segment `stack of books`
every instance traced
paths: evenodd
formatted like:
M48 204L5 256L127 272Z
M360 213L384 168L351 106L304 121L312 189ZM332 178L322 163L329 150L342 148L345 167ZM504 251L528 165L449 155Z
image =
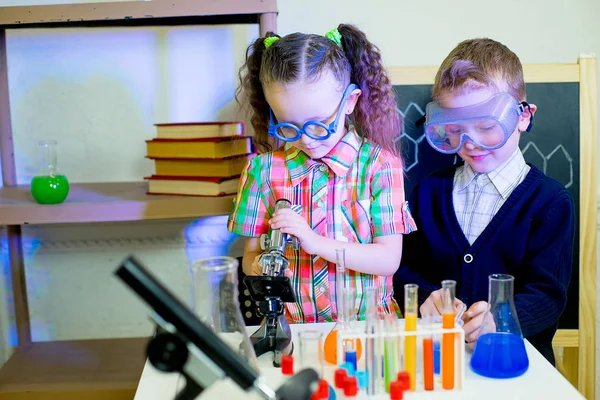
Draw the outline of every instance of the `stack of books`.
M147 149L147 157L155 162L155 174L145 178L149 183L148 194L188 195L193 196L223 196L237 193L240 175L246 164L254 155L251 137L244 135L244 126L242 122L205 122L199 123L156 124L157 138L146 141Z

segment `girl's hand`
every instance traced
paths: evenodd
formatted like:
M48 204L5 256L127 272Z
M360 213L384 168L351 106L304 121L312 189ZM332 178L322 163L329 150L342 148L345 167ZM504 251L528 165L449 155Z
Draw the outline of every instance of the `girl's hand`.
M316 233L311 229L306 220L291 209L287 208L276 211L273 216L269 221L269 223L272 229L280 229L281 232L295 236L298 240L302 249L309 254L317 254L319 247L319 239L322 237Z
M262 269L259 265L258 262L261 256L262 255L257 255L254 259L253 263L252 264L252 268L251 275L261 276L262 274Z

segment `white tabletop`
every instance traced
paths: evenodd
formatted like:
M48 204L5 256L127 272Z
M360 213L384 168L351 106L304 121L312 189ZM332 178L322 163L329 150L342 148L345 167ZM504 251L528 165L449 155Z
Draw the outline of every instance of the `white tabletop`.
M526 347L530 364L528 371L520 377L505 380L485 378L475 374L468 366L470 351L465 355L467 363L464 386L461 391L409 392L405 394L404 398L410 400L433 399L465 399L480 400L484 398L488 400L522 400L541 399L545 400L560 399L579 400L585 398L526 340ZM174 399L181 380L177 374L166 374L156 370L151 364L146 363L134 400L163 400ZM257 396L247 394L231 381L227 379L220 382L205 390L198 399L257 399ZM276 389L281 383L283 378L279 369L272 366L272 353L262 355L258 360L261 374L272 388ZM331 323L291 325L293 339L296 344L296 336L299 331L309 329L318 329L326 334L334 327ZM332 376L334 366L326 367L325 375ZM389 395L384 394L371 399L389 399ZM248 327L249 332L254 332L257 327ZM331 384L334 379L328 379Z

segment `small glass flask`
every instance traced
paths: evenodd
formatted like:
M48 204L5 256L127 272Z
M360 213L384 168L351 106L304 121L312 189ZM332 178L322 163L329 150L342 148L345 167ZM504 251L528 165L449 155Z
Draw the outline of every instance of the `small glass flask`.
M40 159L40 172L32 179L30 189L32 196L38 204L57 204L61 203L67 198L70 188L69 183L65 175L60 173L57 164L57 143L55 140L39 141Z

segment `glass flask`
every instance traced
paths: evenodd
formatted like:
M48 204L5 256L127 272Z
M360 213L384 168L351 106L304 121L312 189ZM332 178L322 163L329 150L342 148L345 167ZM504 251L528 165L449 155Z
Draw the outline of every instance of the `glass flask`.
M493 378L512 378L517 377L525 373L529 366L528 358L514 302L514 277L506 274L491 274L489 278L489 297L488 301L490 308L489 314L485 319L481 329L483 330L481 335L477 340L470 364L473 371L482 376Z
M39 141L40 159L40 170L37 176L32 179L30 190L33 198L40 204L57 204L61 203L67 198L70 187L66 176L60 173L57 164L57 152L56 154L57 143L55 140Z
M247 360L251 366L258 370L258 366L254 349L250 342L241 313L238 297L239 293L237 276L238 262L235 258L224 256L216 256L198 260L193 264L194 288L195 297L194 311L201 320L212 328L221 339Z

